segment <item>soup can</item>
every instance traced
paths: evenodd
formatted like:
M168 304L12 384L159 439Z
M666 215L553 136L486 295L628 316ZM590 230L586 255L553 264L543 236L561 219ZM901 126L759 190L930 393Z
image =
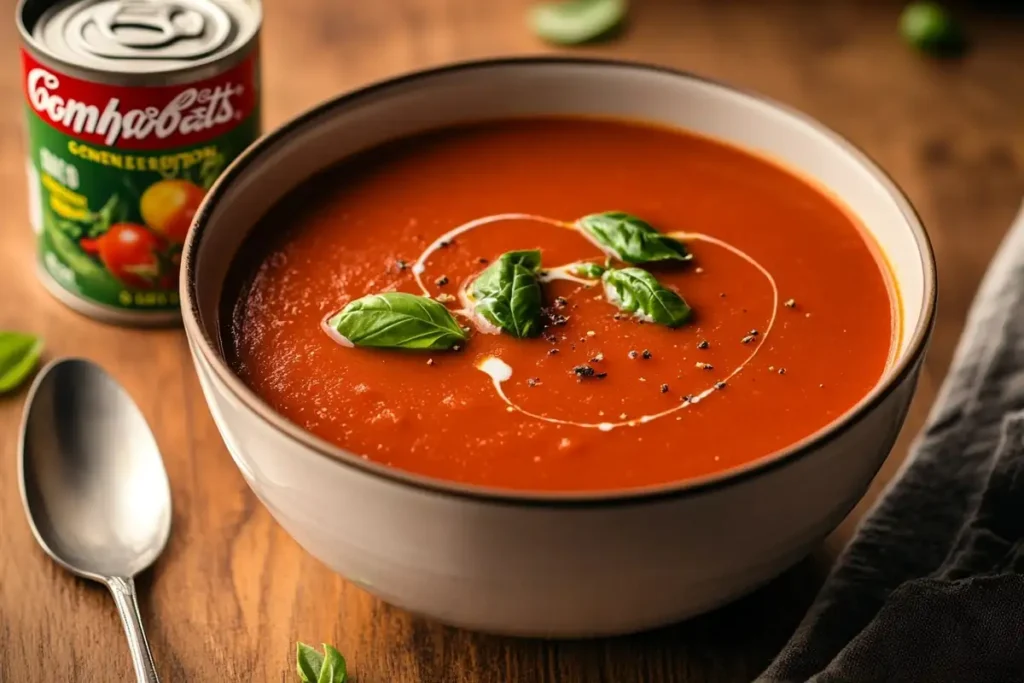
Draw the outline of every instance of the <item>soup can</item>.
M21 0L16 13L22 40L21 56L27 127L30 221L36 236L38 271L46 288L69 307L105 322L129 325L166 325L180 319L177 283L181 249L194 214L205 193L226 165L260 135L259 36L262 13L257 0Z

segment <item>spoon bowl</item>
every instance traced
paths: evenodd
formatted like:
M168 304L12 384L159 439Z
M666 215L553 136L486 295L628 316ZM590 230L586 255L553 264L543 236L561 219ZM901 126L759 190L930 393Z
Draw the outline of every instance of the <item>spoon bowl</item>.
M30 390L22 423L19 465L22 498L34 537L51 558L74 574L103 583L111 590L128 633L139 681L157 681L138 615L132 578L155 562L169 539L172 511L169 485L158 446L139 408L123 388L101 368L84 359L65 359L52 362L40 372Z

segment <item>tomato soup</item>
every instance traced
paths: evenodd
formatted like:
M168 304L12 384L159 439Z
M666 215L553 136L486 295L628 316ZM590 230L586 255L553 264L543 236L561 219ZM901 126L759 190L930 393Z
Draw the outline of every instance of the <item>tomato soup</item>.
M360 155L306 182L277 205L256 228L237 263L229 347L237 374L271 407L305 429L367 460L429 477L503 489L538 491L611 491L680 482L741 466L798 442L834 421L870 391L889 364L900 328L893 285L880 251L846 210L809 181L739 148L684 132L616 121L545 118L469 124L398 141Z

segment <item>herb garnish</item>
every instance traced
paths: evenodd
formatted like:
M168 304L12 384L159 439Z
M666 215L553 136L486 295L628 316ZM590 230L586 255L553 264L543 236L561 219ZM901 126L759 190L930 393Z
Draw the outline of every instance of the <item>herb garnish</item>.
M966 46L966 37L962 28L947 10L938 2L913 2L905 7L899 19L899 29L905 41L921 51L938 56L955 56L961 53Z
M575 275L585 278L598 279L605 272L606 268L598 264L590 262L579 262L571 265L569 268Z
M529 18L533 29L541 38L549 42L561 45L574 45L596 40L610 33L619 26L625 17L627 10L627 0L562 0L539 4L532 8Z
M676 327L686 322L691 314L691 309L677 293L661 285L654 276L642 269L630 267L622 269L610 269L601 277L604 283L606 298L621 310L633 314L640 319L661 324L670 327Z
M620 260L634 265L668 260L689 261L692 257L681 242L659 232L649 224L636 216L622 212L603 212L582 217L577 222L582 231Z
M542 295L538 275L541 259L540 250L506 252L494 263L484 270L471 284L468 293L476 312L492 324L518 338L533 337L541 332Z
M450 349L467 339L467 335L444 305L430 298L402 292L387 292L361 298L350 303L328 321L328 325L354 345L365 347L410 349L417 350L443 350Z
M345 683L347 676L347 669L344 657L331 645L323 644L324 654L322 655L312 647L300 642L297 646L297 669L300 680L304 683Z
M9 331L0 333L0 394L14 390L27 380L36 366L42 351L43 343L39 337L23 333Z

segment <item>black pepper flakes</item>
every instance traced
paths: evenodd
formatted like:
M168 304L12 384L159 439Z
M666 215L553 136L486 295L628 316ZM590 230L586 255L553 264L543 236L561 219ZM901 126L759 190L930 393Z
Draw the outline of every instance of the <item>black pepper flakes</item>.
M435 280L435 284L440 287L448 284L449 280L444 274Z
M630 350L627 355L631 359L636 359L639 355L637 351L633 350Z
M747 344L754 341L756 336L752 335L746 335L748 336L744 336L741 340L741 343L746 344Z
M550 316L549 323L554 326L560 326L565 325L568 321L568 317L560 314L555 313Z
M703 350L708 349L710 345L708 341L706 340L702 340L697 344L697 348Z
M614 315L613 313L613 319L617 321L621 320L623 316L619 313L615 313Z
M594 368L587 365L580 365L573 367L572 371L576 376L581 378L590 377L594 376L595 372Z
M785 375L786 373L786 372L785 368L780 367L778 370L778 374L781 375Z
M692 402L693 398L694 398L692 394L686 394L683 398L683 402L689 403Z
M650 359L652 358L652 354L649 350L645 349L644 349L641 355L643 359Z
M750 336L755 336L755 337L759 335L759 331L756 329L751 329L749 333Z
M700 362L696 362L696 368L709 371L714 369L713 365L709 363Z
M557 348L553 348L548 350L548 355L555 355L559 353L559 351Z
M726 382L724 381L720 381L715 383L714 388L717 390L723 390L726 386Z
M446 239L448 240L444 240L440 241L438 246L441 248L446 248L453 244L454 243L454 239Z
M667 393L669 390L669 385L664 383L660 385L660 392L663 393Z
M554 299L554 303L557 308L564 308L568 305L568 301L564 298L559 296Z
M434 359L430 358L428 358L426 362L427 365L429 366L433 366L435 363Z
M796 307L796 303L794 299L791 298L784 302L784 306L785 306L789 308L794 308Z
M594 375L594 377L598 379L602 379L606 377L608 373L604 372L599 372Z
M604 359L603 353L598 353L588 361L591 363L594 363L603 361Z
M396 262L396 267L397 267L399 271L403 271L407 269L409 267L408 266L407 262L399 258Z
M488 259L484 257L479 257L477 260L478 264L485 265L489 263L489 259Z
M540 384L541 383L539 378L530 378L526 381L529 387L534 387Z

